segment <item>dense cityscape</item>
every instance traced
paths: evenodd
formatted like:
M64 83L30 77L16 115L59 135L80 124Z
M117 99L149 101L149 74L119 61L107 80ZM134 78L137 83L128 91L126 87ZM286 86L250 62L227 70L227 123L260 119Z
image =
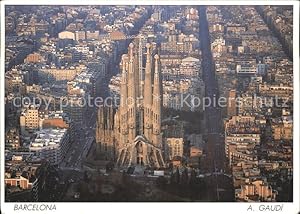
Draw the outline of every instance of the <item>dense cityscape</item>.
M293 6L100 6L11 6L5 5L5 202L98 202L102 201L189 202L289 202L293 200Z

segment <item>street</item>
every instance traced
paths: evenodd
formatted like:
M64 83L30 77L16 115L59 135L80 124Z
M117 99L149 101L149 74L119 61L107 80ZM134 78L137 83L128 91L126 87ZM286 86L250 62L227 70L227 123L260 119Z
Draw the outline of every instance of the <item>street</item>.
M96 125L95 120L96 111L92 111L91 115L88 119L86 127L77 127L77 131L75 133L74 141L71 145L65 156L65 157L60 165L60 169L62 170L67 169L73 169L79 171L81 170L81 164L87 155L89 150L91 147L95 139L95 129Z

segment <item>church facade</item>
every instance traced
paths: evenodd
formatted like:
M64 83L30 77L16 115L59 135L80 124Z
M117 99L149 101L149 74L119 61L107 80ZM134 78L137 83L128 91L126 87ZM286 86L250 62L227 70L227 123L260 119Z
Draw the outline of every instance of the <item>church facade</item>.
M162 130L161 132L162 105L160 67L160 60L157 54L153 57L151 44L147 44L146 47L147 50L145 68L143 75L139 66L142 66L138 56L137 50L131 42L128 53L122 56L122 68L120 92L120 104L117 110L114 110L113 107L100 107L98 113L96 137L98 155L102 155L107 160L114 160L119 167L142 166L156 168L160 168L165 167L162 151L163 147Z

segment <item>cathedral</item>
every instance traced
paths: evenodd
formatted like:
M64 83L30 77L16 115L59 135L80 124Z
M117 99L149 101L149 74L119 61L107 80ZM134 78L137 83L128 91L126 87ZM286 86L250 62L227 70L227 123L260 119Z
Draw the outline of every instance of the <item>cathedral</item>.
M117 110L112 107L107 107L103 106L99 108L97 123L96 139L97 147L97 153L106 160L115 161L117 166L121 167L140 166L155 168L160 168L165 167L164 159L162 154L163 144L161 125L161 117L162 99L161 92L162 88L160 73L160 61L158 53L153 57L152 45L146 44L146 60L144 72L140 67L143 63L139 58L138 50L132 42L129 46L128 54L123 54L121 64L122 69L120 89L120 104Z

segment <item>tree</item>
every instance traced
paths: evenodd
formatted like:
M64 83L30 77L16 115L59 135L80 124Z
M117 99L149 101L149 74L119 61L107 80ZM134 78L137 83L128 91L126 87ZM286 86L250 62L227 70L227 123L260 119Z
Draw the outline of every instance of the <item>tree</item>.
M175 184L179 184L180 182L180 177L179 168L177 167L174 177L174 182Z
M170 183L171 185L175 184L175 175L172 170L170 177Z
M87 171L84 171L84 176L83 180L86 182L90 181L89 180L88 176Z
M184 185L188 184L188 172L187 168L185 168L181 176L181 184Z
M169 169L173 172L173 164L172 161L169 165Z
M190 182L189 182L191 186L192 186L196 185L197 181L196 173L194 169L191 171L191 173Z

